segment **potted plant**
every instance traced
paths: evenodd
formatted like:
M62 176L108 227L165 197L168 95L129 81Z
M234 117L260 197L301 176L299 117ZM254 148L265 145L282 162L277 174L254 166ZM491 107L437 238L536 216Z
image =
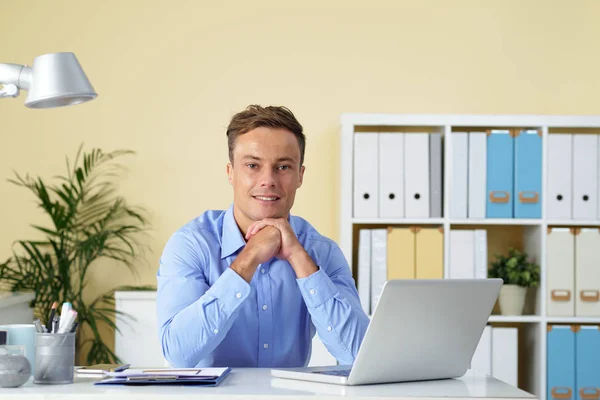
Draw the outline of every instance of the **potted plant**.
M499 295L499 303L501 315L521 315L524 309L527 289L531 287L536 288L539 286L540 276L539 266L529 259L527 254L516 249L510 248L507 255L495 255L495 261L491 262L491 267L488 274L489 278L501 278L504 282Z
M101 325L106 325L111 333L115 328L114 290L154 290L153 286L123 286L114 288L90 301L85 296L90 270L107 264L95 262L101 259L108 259L134 273L141 260L140 254L145 247L139 239L147 229L148 221L142 208L129 205L124 198L118 195L116 185L112 179L119 171L119 165L114 162L114 158L134 153L128 150L118 150L108 153L96 148L82 156L80 147L72 167L67 157L67 176L58 176L56 183L51 184L38 177L22 176L15 172L16 179L9 181L32 192L39 206L50 220L47 226L31 225L43 236L34 240L16 240L13 246L12 255L5 263L0 263L0 284L7 286L13 291L34 291L35 297L31 304L35 317L46 323L53 303L70 302L77 313L76 356L78 365L121 362L101 337ZM88 352L86 360L81 358L83 350Z

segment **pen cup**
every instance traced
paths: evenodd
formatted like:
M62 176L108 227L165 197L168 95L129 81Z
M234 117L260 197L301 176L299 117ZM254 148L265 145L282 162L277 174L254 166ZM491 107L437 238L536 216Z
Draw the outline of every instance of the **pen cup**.
M50 333L36 333L35 350L35 364L34 383L39 384L64 384L73 383L74 373L75 345L75 333L54 334Z

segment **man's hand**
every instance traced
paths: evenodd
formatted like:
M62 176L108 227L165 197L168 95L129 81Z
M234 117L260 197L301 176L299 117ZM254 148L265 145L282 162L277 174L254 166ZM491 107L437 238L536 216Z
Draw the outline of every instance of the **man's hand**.
M280 251L281 243L281 236L280 231L276 228L271 226L267 226L252 237L239 255L230 266L234 271L249 283L251 280L259 264L266 262L276 255Z
M277 258L288 261L294 270L298 278L304 278L319 270L310 256L299 242L287 220L282 218L276 219L267 218L256 222L249 227L246 235L246 239L250 238L250 241L264 230L268 228L274 227L280 232L281 242L280 250L276 255Z
M276 255L277 258L288 261L292 255L304 251L303 247L302 247L287 220L282 218L274 219L270 218L266 218L252 224L248 229L246 235L246 240L251 240L256 235L260 234L264 228L270 227L274 227L280 232L281 242L281 246L278 253Z
M255 234L248 240L246 249L253 254L253 258L257 263L257 265L268 261L279 253L282 246L282 238L280 232L276 227L271 226L267 226Z

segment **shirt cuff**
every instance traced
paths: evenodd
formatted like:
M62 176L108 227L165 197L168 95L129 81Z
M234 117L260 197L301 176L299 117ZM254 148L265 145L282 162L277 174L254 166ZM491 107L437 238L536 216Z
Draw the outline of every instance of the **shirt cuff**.
M229 315L230 315L241 305L251 292L251 286L238 274L230 268L227 268L211 287L207 290L207 294L217 299L221 305L223 311Z
M297 279L297 282L305 302L308 308L315 308L321 305L328 300L333 298L337 294L338 289L328 276L320 267L318 271L304 278Z

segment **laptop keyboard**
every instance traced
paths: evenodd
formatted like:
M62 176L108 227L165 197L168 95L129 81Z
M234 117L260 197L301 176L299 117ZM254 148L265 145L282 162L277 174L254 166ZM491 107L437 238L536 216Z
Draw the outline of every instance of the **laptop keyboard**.
M324 374L328 375L341 376L349 376L350 372L349 368L348 370L339 370L319 371L313 371L313 373Z

